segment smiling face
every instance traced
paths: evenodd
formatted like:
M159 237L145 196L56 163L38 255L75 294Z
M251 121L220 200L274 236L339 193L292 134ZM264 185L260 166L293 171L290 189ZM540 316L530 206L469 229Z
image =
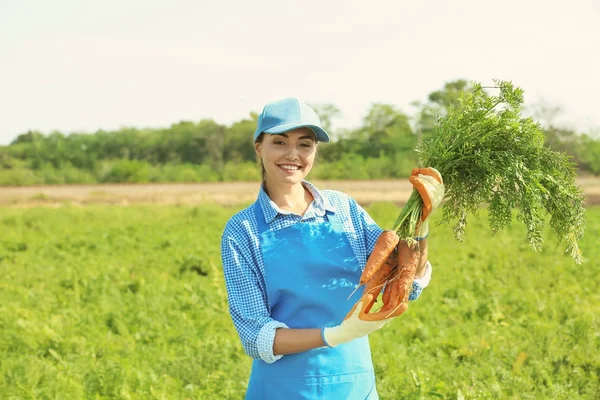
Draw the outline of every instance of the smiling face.
M312 168L316 153L317 142L314 134L309 128L300 128L281 134L273 134L263 133L259 141L255 142L255 148L258 155L262 160L265 171L265 181L277 185L283 184L288 185L300 183L308 174Z

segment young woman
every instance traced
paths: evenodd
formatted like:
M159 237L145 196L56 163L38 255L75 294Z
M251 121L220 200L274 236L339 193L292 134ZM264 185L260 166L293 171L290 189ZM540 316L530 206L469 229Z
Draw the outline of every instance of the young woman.
M245 399L378 399L367 335L379 329L393 318L376 321L363 321L359 316L366 304L359 291L351 301L349 297L358 284L362 270L382 230L364 210L349 196L337 191L319 190L305 179L312 168L319 143L329 142L329 135L321 128L318 116L308 105L294 97L267 104L259 116L254 138L256 151L263 168L263 181L255 203L233 216L228 222L223 233L221 249L230 313L247 355L254 359ZM426 246L422 246L422 263L418 268L410 299L415 300L429 281L432 267L426 260ZM443 197L443 186L434 184L421 196Z

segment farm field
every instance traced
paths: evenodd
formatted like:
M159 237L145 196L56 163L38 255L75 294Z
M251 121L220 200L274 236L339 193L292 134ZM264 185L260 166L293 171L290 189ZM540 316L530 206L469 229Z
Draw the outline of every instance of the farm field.
M137 204L194 205L213 203L229 206L250 203L257 197L258 182L228 182L230 183L166 184L113 184L91 185L56 185L44 186L0 187L0 205L19 207L52 206L56 207L68 204L76 206L91 204L118 204L122 205ZM313 181L319 188L339 190L349 194L361 204L366 205L376 202L392 202L396 204L404 204L409 198L412 187L407 179L399 180L339 181ZM600 177L581 177L576 181L585 194L587 205L600 205Z
M26 202L5 203L0 211L0 399L242 399L251 362L244 353L227 312L227 300L220 266L219 241L226 220L254 197L258 186L252 183L250 200L238 196L236 201L198 200L199 204L168 200L137 204L129 198L126 206L71 200L34 189ZM600 207L590 207L587 214L588 227L581 246L586 262L578 267L548 233L543 252L535 254L525 242L525 232L518 221L495 237L489 235L484 214L470 221L464 243L453 239L451 226L431 226L430 255L434 270L432 283L405 314L370 337L381 399L598 399L600 395L600 245ZM383 228L390 226L401 209L389 199L375 197L362 203ZM12 189L1 188L2 197ZM111 189L90 189L109 193ZM56 204L61 207L39 207Z

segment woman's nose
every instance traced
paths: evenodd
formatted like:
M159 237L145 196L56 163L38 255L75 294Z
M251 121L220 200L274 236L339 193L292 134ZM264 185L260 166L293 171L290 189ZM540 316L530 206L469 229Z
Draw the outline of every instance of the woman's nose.
M286 153L286 157L289 159L294 159L298 158L298 151L296 147L297 146L292 146L288 152Z

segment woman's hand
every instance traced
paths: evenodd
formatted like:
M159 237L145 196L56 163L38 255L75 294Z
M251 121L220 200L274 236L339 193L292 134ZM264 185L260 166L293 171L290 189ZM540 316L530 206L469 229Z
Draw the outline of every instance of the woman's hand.
M364 336L376 331L395 318L395 316L389 317L390 312L371 314L366 313L367 308L372 302L373 298L373 294L366 294L352 308L340 325L333 327L323 329L323 337L325 344L331 347L335 347L339 345Z

